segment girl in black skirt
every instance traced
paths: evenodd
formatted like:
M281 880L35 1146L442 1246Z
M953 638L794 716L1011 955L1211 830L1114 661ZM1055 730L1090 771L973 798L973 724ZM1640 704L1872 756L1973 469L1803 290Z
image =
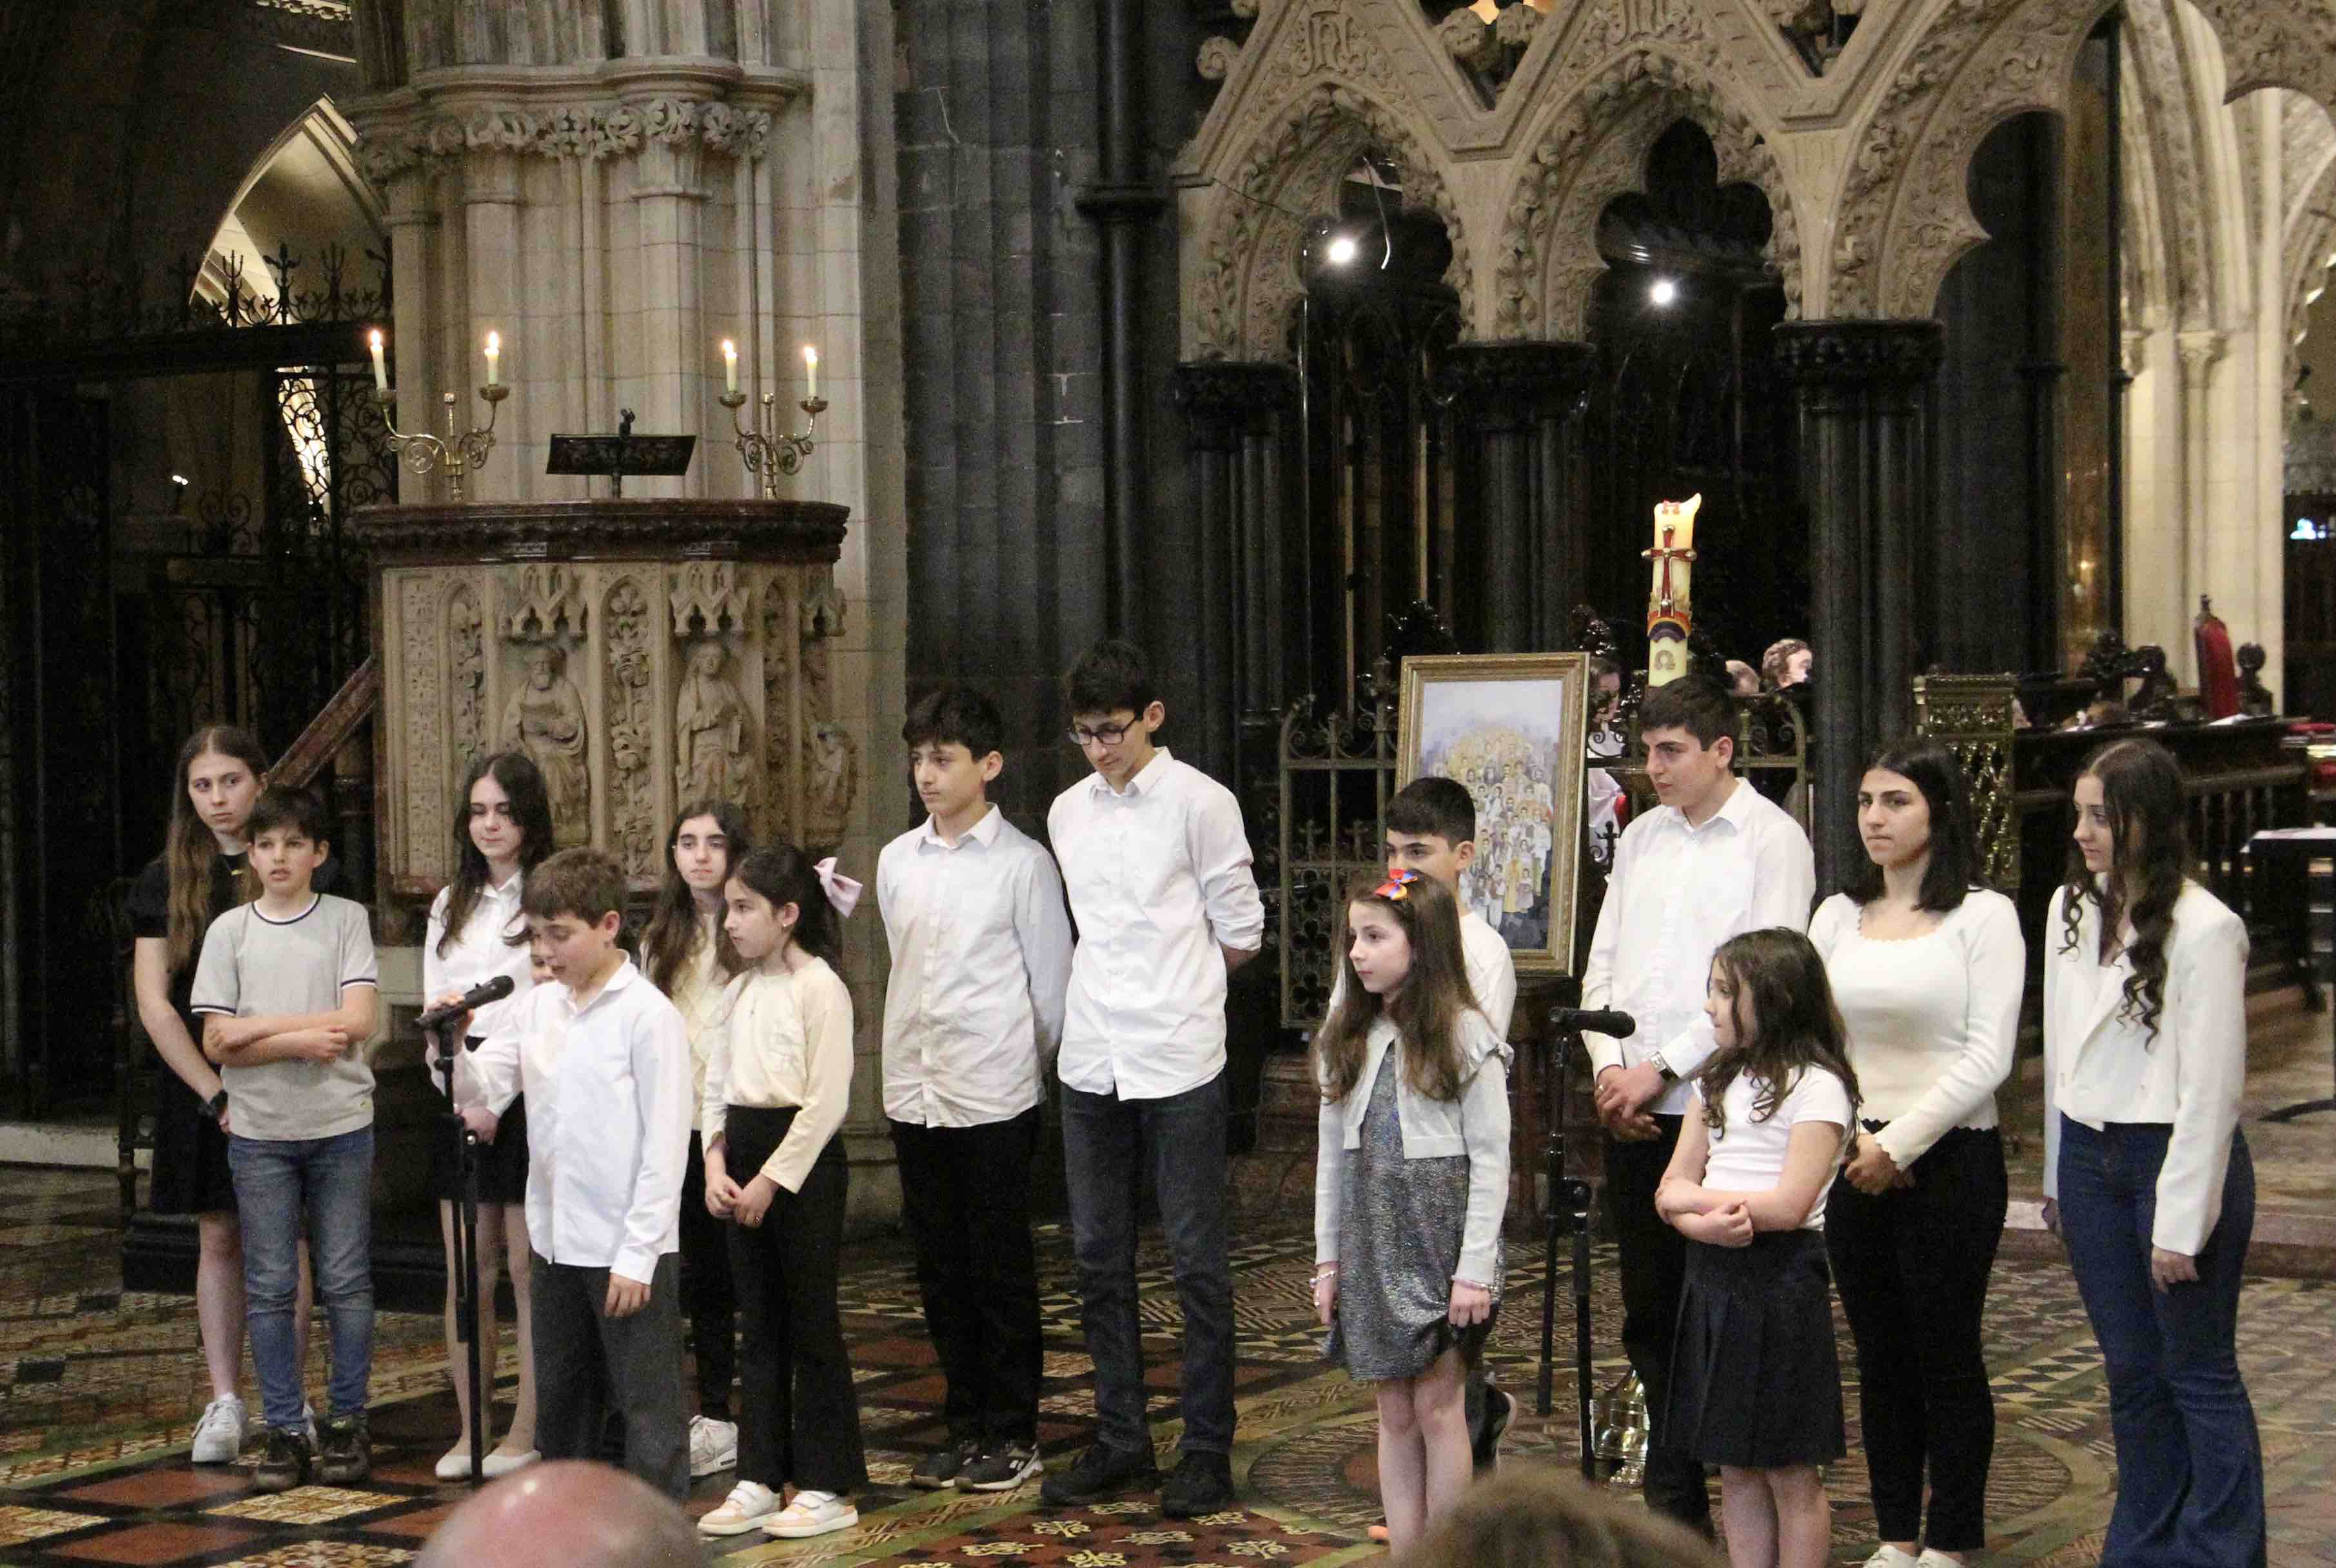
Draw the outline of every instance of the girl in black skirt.
M1735 1568L1819 1568L1829 1560L1830 1513L1818 1466L1845 1453L1844 1422L1823 1226L1825 1201L1854 1119L1857 1091L1842 1025L1819 954L1801 933L1777 927L1735 936L1714 953L1705 1005L1718 1047L1697 1078L1695 1104L1657 1194L1657 1211L1689 1241L1668 1407L1656 1417L1659 1441L1721 1468L1726 1542Z

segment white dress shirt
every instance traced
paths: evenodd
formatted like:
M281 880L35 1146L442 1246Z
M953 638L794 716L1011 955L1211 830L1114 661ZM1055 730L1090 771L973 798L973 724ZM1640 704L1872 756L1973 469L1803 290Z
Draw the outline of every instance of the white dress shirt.
M1504 936L1473 910L1464 907L1459 919L1465 971L1478 1008L1491 1026L1496 1038L1507 1042L1516 993L1516 979L1513 955ZM1334 972L1333 985L1324 1018L1336 1012L1345 984L1346 964L1340 961Z
M2012 1070L2025 975L2025 949L2014 904L2003 894L1974 888L1928 932L1903 940L1870 940L1861 931L1862 909L1844 893L1826 900L1811 921L1808 936L1824 959L1836 1004L1848 1028L1850 1062L1859 1082L1861 1118L1886 1123L1875 1138L1902 1170L1913 1165L1950 1128L1991 1128L1999 1125L1994 1093Z
M1097 774L1072 784L1051 805L1048 828L1078 929L1066 1005L1058 1076L1066 1087L1127 1099L1164 1098L1212 1081L1224 1067L1226 965L1220 948L1251 952L1262 943L1263 912L1238 802L1229 790L1163 749L1117 794Z
M2232 1140L2244 1088L2247 1045L2244 991L2250 942L2243 920L2205 889L2186 881L2174 908L2158 1028L2154 1037L2124 1011L2124 987L2133 969L2123 951L2107 966L2098 962L2100 906L2086 900L2071 950L2062 938L2065 888L2055 892L2045 926L2044 1193L2057 1200L2060 1114L2096 1128L2110 1123L2171 1125L2171 1135L2157 1181L2152 1242L2156 1247L2194 1257L2204 1249L2219 1218Z
M466 1036L484 1040L492 1036L504 1013L516 1010L532 987L530 955L521 902L524 873L516 872L501 885L483 888L464 925L442 957L440 950L452 889L441 889L429 911L423 950L423 996L425 1008L448 991L466 992L499 974L513 979L512 995L475 1009L466 1027ZM465 1050L455 1063L454 1102L458 1108L499 1102L498 1114L516 1091L508 1082L489 1084L481 1071L476 1054ZM425 1037L425 1057L433 1086L443 1090L444 1079L439 1069L436 1033ZM506 939L515 935L521 939L514 947Z
M678 1248L678 1209L690 1133L690 1058L686 1029L674 1006L627 959L580 1012L568 986L539 986L506 1014L479 1055L516 1059L519 1087L527 1096L530 1165L525 1207L532 1250L556 1264L608 1269L638 1281L650 1281L659 1256Z
M1679 810L1664 805L1631 822L1618 844L1584 975L1582 1007L1629 1012L1639 1027L1627 1040L1585 1032L1595 1074L1610 1066L1634 1066L1658 1050L1679 1079L1646 1108L1659 1115L1683 1115L1689 1107L1690 1079L1716 1044L1703 1008L1712 955L1726 940L1746 931L1778 926L1806 931L1815 891L1814 857L1806 836L1792 817L1738 778L1726 802L1699 827L1691 826Z
M884 1111L891 1120L932 1127L963 1127L1007 1121L1041 1103L1045 1064L1059 1050L1073 942L1059 875L1048 852L993 806L952 845L942 839L930 821L891 840L880 855L875 887L891 954L882 1044Z

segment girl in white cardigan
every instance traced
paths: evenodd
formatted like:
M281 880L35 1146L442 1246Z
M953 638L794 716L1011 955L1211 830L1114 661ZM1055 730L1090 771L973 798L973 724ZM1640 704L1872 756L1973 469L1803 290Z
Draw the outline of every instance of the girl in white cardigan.
M2119 1485L2101 1561L2126 1568L2179 1563L2260 1568L2267 1557L2263 1471L2257 1425L2234 1357L2235 1316L2254 1209L2252 1163L2237 1122L2245 1069L2246 930L2239 917L2184 873L2188 862L2179 768L2163 746L2137 739L2112 742L2090 757L2074 789L2078 817L2068 882L2055 893L2046 928L2045 1031L2046 1222L2060 1232L2107 1365Z

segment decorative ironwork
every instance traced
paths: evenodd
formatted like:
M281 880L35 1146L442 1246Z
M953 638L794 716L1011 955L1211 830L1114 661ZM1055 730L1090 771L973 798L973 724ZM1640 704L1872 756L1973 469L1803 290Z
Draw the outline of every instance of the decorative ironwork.
M1929 675L1914 677L1913 688L1916 733L1946 744L1961 765L1969 785L1983 878L1996 889L2010 894L2019 889L2021 872L2020 820L2017 801L2014 737L2017 726L2016 679L2011 674L1967 676Z
M329 327L387 320L393 313L392 276L387 248L355 257L341 244L325 246L309 265L285 243L263 260L273 288L257 286L238 254L214 255L199 263L182 256L153 279L137 261L110 271L85 257L65 267L44 268L34 257L18 270L15 292L0 293L0 374L54 374L59 349L87 356L102 345L111 349L101 363L122 363L124 352L146 370L217 366L215 349L198 347L196 340L227 331ZM277 363L295 363L314 355L307 351L280 357ZM370 282L363 275L363 263L370 263Z
M1370 683L1376 696L1364 706L1321 714L1311 696L1292 706L1280 728L1276 900L1281 961L1281 1013L1285 1027L1302 1028L1319 1023L1327 1010L1345 918L1345 891L1361 874L1384 871L1383 826L1387 803L1396 789L1397 692L1391 667L1382 659Z

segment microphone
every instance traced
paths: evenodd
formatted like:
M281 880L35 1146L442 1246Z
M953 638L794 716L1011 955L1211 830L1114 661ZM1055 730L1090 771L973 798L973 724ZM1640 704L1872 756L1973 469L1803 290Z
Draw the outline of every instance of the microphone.
M1612 1010L1557 1008L1551 1010L1548 1022L1557 1030L1593 1032L1618 1038L1630 1037L1637 1031L1636 1019L1630 1014Z
M509 975L498 975L472 989L456 1000L424 1011L415 1019L417 1027L425 1031L438 1028L480 1007L509 997L514 989L514 981Z

